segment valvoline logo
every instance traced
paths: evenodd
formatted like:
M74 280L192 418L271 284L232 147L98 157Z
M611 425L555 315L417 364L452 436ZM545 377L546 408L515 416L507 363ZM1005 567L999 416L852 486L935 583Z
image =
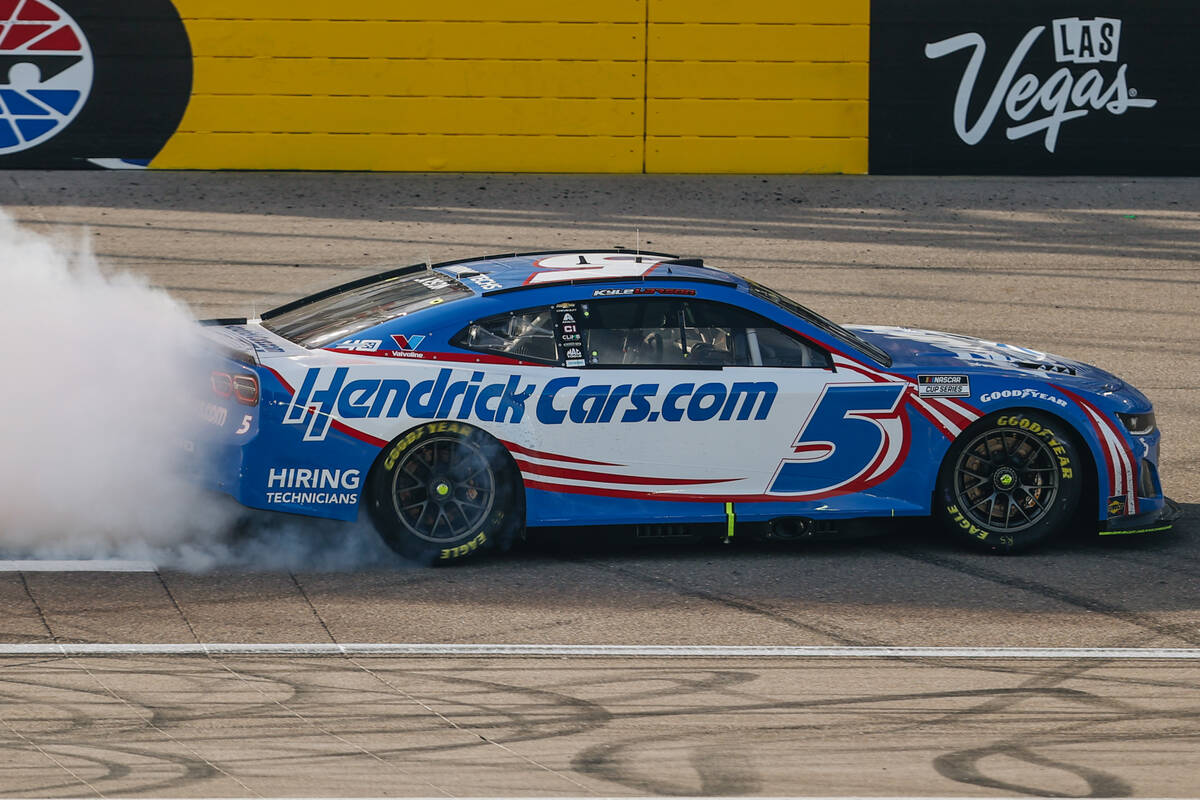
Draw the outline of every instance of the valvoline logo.
M421 335L399 335L393 334L391 337L399 349L405 351L414 351L418 350L425 336Z
M38 145L60 133L71 123L85 104L92 87L94 74L93 56L81 27L59 6L48 0L0 0L0 155L21 151Z
M309 368L282 420L285 425L305 425L305 441L325 440L334 417L347 420L392 418L477 420L493 423L521 423L528 408L542 425L612 423L767 420L779 389L773 381L685 382L665 386L659 383L590 384L581 386L583 375L561 376L538 385L517 375L485 382L485 372L440 369L435 377L413 383L404 379L352 378L347 367L333 369Z

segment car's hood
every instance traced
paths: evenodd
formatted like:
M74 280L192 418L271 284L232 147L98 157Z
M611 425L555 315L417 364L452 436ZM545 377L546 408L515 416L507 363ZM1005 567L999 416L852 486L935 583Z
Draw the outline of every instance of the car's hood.
M996 370L1027 378L1041 376L1056 382L1104 393L1118 392L1126 385L1113 375L1096 367L1070 359L1026 348L988 341L958 334L899 327L867 326L846 326L853 332L884 350L893 358L893 368L899 371L936 369L951 370L973 367L982 370Z

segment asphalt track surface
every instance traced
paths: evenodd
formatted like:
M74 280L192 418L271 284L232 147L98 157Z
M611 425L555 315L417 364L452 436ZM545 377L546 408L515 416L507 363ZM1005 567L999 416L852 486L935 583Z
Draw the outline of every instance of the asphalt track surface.
M200 575L176 571L72 572L22 566L0 574L0 643L496 643L628 645L1146 648L1144 657L989 658L603 655L596 656L201 654L32 655L0 650L0 796L535 796L542 795L1200 796L1200 632L1200 352L1200 181L1192 179L936 179L808 177L599 177L96 173L0 173L0 204L33 230L68 233L83 224L105 262L144 274L207 316L246 314L270 306L269 295L314 287L371 268L505 251L621 245L697 255L772 285L841 321L928 327L1025 345L1101 364L1152 397L1164 435L1163 482L1187 514L1172 534L1144 537L1067 538L1026 557L990 557L961 551L919 522L856 541L783 547L538 543L514 554L452 569L416 570L383 559L348 570L225 568ZM1186 648L1193 658L1166 659L1158 648Z

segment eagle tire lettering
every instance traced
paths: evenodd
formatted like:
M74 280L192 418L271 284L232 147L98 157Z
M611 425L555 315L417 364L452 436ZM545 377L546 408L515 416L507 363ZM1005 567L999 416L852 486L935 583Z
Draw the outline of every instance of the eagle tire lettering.
M475 537L463 545L448 549L443 549L439 557L440 560L447 560L459 558L470 555L482 546L488 541L486 534L482 532Z

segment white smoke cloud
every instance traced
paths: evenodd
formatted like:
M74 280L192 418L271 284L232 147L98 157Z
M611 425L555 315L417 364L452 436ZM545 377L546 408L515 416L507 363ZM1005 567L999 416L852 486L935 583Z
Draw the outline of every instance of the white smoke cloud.
M340 534L305 534L303 524L267 520L236 539L228 536L243 513L232 500L200 491L181 475L182 441L195 439L197 393L208 371L199 360L204 349L189 310L166 293L127 273L107 274L96 261L82 233L74 243L54 241L22 229L0 211L0 350L5 378L0 385L0 557L147 558L160 565L199 570L229 565L289 569L308 567L344 569L388 558L371 532L341 525Z

